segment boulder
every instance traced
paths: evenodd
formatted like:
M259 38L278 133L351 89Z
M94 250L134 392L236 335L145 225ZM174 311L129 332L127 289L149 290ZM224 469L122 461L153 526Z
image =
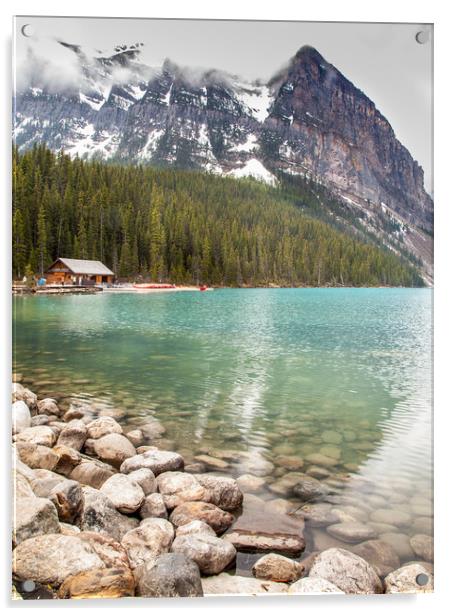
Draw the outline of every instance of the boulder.
M206 575L215 575L222 571L235 559L236 551L232 544L217 537L209 535L206 533L196 534L183 534L176 537L171 547L172 552L183 554L195 562L199 565L200 572Z
M12 472L14 499L26 498L30 497L32 498L36 496L26 475L15 469Z
M425 593L433 591L433 576L426 568L419 564L412 564L403 566L387 575L384 581L385 594L402 593Z
M292 489L293 494L305 502L324 496L328 491L325 485L313 477L306 475L303 479L296 484Z
M65 445L57 445L53 447L53 452L57 454L59 458L57 464L54 468L55 472L59 473L65 476L69 476L73 470L77 465L81 463L82 459L80 454L77 450L72 448Z
M86 425L88 438L94 439L98 439L105 435L114 433L121 434L123 433L122 427L120 425L116 420L111 417L106 416L104 417L100 417L92 421Z
M142 446L145 441L145 437L143 433L140 429L136 429L129 431L126 435L127 437L130 441L136 448Z
M87 429L84 423L80 420L72 420L61 432L58 438L58 445L63 445L74 449L80 451L84 444L87 437Z
M210 503L198 502L187 502L175 508L170 516L170 520L176 527L184 525L194 520L200 520L206 522L218 534L224 532L232 523L234 518L231 514Z
M368 526L359 522L341 522L343 523L334 524L327 527L327 532L331 535L347 543L359 543L370 539L374 539L378 536L375 530Z
M133 529L138 526L138 520L126 516L118 512L113 504L108 497L98 490L91 487L83 487L84 500L83 507L78 520L78 526L84 531L89 531L103 533L119 541L128 531Z
M121 434L111 433L104 436L94 441L94 449L97 456L103 461L111 464L116 467L120 467L123 462L128 459L132 459L137 456L135 448L127 438Z
M87 542L103 562L106 567L111 568L129 568L130 565L127 553L124 547L117 541L112 538L101 533L85 531L79 533L79 537L82 541Z
M72 524L79 516L82 510L84 499L82 488L78 481L66 479L54 486L49 494L49 498L55 506L60 521Z
M291 585L288 590L289 594L320 594L324 593L345 594L345 593L332 583L324 578L316 577L307 577L299 580Z
M144 597L190 597L203 596L200 574L198 566L191 560L182 554L169 553L161 555L152 561L146 563L136 571L135 575L137 582L137 595Z
M201 474L196 476L196 480L209 492L208 501L226 511L236 511L242 504L243 498L243 494L238 485L237 481L232 478L219 476L208 474Z
M158 491L158 487L155 475L150 469L146 468L141 468L128 474L129 479L134 481L139 484L143 491L146 496L150 494L156 493Z
M129 476L118 473L113 475L101 486L100 491L108 497L116 508L122 513L132 513L141 507L145 497L144 493L140 485L136 482L132 480Z
M184 466L184 460L178 453L167 451L163 451L155 449L151 449L141 454L135 455L129 458L123 462L120 469L122 473L127 474L141 468L149 468L156 476L167 471L176 471L183 470Z
M155 559L160 555L169 551L174 537L174 530L171 524L166 520L158 518L149 518L142 521L140 526L126 533L123 537L121 542L122 546L126 549L132 569L135 569L148 562Z
M296 510L297 511L292 514L297 516L300 515L313 527L325 527L339 522L339 517L336 512L334 512L331 504L327 503L309 503Z
M31 486L36 496L44 498L48 498L53 488L63 480L62 476L52 471L45 469L34 469L33 476L30 481Z
M416 556L426 561L433 562L434 554L434 546L433 537L428 535L422 534L418 534L413 536L410 540L410 544Z
M58 598L63 599L87 599L104 598L112 599L124 597L131 597L135 595L135 581L132 573L129 568L99 568L84 572L68 577L63 583L58 591Z
M19 383L13 383L12 388L12 402L21 401L25 402L25 403L30 410L32 414L35 414L37 407L37 396L32 392Z
M31 414L29 409L23 400L18 400L12 404L12 424L13 434L19 433L27 428L31 427Z
M195 534L203 535L216 536L216 534L212 527L200 520L195 520L187 524L180 526L176 530L176 537Z
M44 469L51 470L55 469L58 463L59 459L58 455L53 450L48 447L26 442L16 442L16 451L20 460L29 467L33 469Z
M30 580L55 587L60 586L66 578L81 572L104 567L103 562L90 546L78 537L59 534L47 534L30 538L19 544L13 552L13 574L21 580Z
M356 554L361 557L372 566L380 577L384 577L390 572L400 567L400 560L396 552L390 545L380 540L369 540L354 546L353 551Z
M208 502L211 496L210 491L203 487L194 476L188 473L175 471L168 471L160 474L157 478L158 489L163 498L165 505L168 509L173 509L185 502L200 501Z
M69 476L70 478L75 480L84 485L86 485L97 489L101 487L105 481L115 474L114 469L108 465L96 460L86 461L82 460L82 462L73 469Z
M227 573L222 573L218 575L207 577L202 579L202 588L205 596L214 595L254 595L277 594L283 594L287 593L288 587L286 584L269 581L259 580L254 578L241 576L236 575L232 576Z
M57 512L54 506L50 500L33 496L18 499L15 504L13 523L13 544L18 545L32 537L52 533L60 533L60 527Z
M42 425L44 426L36 426L23 429L20 433L16 435L16 443L25 443L33 445L39 445L51 448L55 444L57 436L50 426Z
M34 426L47 425L49 424L53 416L41 415L36 415L31 418L31 426L34 427Z
M151 518L160 518L167 519L168 515L163 496L158 493L153 493L147 495L144 499L140 509L139 514L142 519Z
M46 398L37 402L37 405L39 414L50 416L56 416L56 417L60 416L60 410L57 404L55 399L51 398Z
M382 592L382 586L377 573L364 559L346 550L338 548L331 548L320 553L314 560L309 573L309 577L320 577L325 579L335 585L348 594L373 594Z
M253 565L252 570L254 576L260 579L271 580L277 582L293 582L299 579L302 575L304 571L304 567L295 561L278 554L270 553L263 556Z

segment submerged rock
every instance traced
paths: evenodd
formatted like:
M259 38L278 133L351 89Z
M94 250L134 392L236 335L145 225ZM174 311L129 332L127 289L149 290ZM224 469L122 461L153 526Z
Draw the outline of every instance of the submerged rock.
M69 576L93 569L104 568L104 563L90 546L78 537L59 534L46 534L27 539L18 545L13 553L13 573L21 580L30 580L53 586L60 586Z
M141 468L149 468L156 476L167 471L176 471L183 470L184 466L184 460L178 453L174 452L157 450L158 449L151 449L141 454L134 455L123 462L120 469L121 472L127 474Z
M361 557L372 566L380 577L383 577L400 566L400 560L394 549L388 544L380 540L368 540L353 547L353 552Z
M298 509L292 514L301 516L313 527L325 527L339 522L339 516L334 512L331 504L327 503L310 503L304 505Z
M214 458L213 456L203 454L201 455L194 456L194 460L203 464L208 468L216 470L226 470L229 466L228 462L218 458Z
M218 574L222 571L235 559L236 551L232 544L217 537L209 535L201 532L202 533L195 533L178 535L171 546L171 551L177 553L181 553L196 562L200 569L201 573L208 575Z
M184 525L195 520L200 520L206 522L218 534L224 532L232 523L234 519L231 514L210 503L198 502L187 502L175 508L170 517L170 520L176 527Z
M326 487L321 482L314 478L306 475L292 488L293 493L304 502L308 501L324 496L328 491Z
M373 594L382 592L382 586L377 573L364 559L346 550L338 548L331 548L322 552L315 558L310 570L309 577L320 577L325 579L335 585L348 594Z
M422 559L427 561L432 562L434 557L434 546L433 537L428 535L422 534L418 534L413 536L410 540L410 544L416 556Z
M419 564L410 564L402 567L390 573L384 580L385 593L389 594L396 593L424 593L433 591L433 575L425 568Z
M240 489L244 492L252 493L261 491L266 483L265 479L249 474L244 474L237 478L237 483Z
M140 485L128 476L118 473L113 475L101 486L100 491L108 497L116 508L122 513L133 513L141 507L145 497L144 493Z
M402 561L410 560L414 560L415 556L413 549L410 542L410 538L406 535L402 533L391 532L380 534L379 539L390 545L395 551L401 560Z
M370 527L358 522L341 522L343 523L334 524L327 527L327 532L342 541L349 543L359 543L371 539L375 539L377 535L376 531Z
M198 566L193 561L182 554L169 553L171 554L164 554L152 561L146 563L136 571L135 575L137 583L137 594L142 597L192 597L203 596L200 574Z
M299 579L302 575L304 571L303 565L293 560L278 554L270 553L262 557L256 562L252 568L253 575L260 579L270 580L278 582L293 582Z

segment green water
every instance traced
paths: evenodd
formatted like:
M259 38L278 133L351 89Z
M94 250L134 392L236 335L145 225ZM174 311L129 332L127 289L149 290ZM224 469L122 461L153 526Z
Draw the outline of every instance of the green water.
M40 395L54 395L66 407L84 405L115 410L126 430L153 414L168 429L162 444L182 451L188 463L200 452L225 458L224 449L236 452L227 471L235 476L254 471L262 460L273 464L260 495L267 500L281 497L268 488L288 472L278 456L289 455L303 459L316 453L335 457L336 464L327 468L334 501L360 505L369 517L380 496L386 507L409 513L411 522L398 532L410 537L431 518L431 289L279 289L229 290L204 293L194 292L148 294L110 293L89 296L25 297L14 298L14 367ZM329 540L324 530L312 530L311 548ZM305 461L303 472L311 465Z

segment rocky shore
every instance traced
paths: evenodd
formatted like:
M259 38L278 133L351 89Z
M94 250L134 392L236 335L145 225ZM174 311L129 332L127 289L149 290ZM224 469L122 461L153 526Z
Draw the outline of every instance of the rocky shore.
M14 511L12 535L13 551L13 593L15 598L49 598L184 597L225 594L235 595L324 593L355 594L429 592L433 590L433 545L431 536L419 534L412 537L410 548L419 560L403 563L394 548L380 539L366 525L339 519L327 506L315 499L321 495L321 483L313 477L298 478L292 490L301 503L295 512L252 494L262 478L251 474L233 479L221 467L211 474L213 463L206 454L187 466L181 454L154 446L165 429L154 417L139 427L126 432L115 418L89 408L63 410L54 398L39 398L19 382L13 383L12 405ZM350 545L350 550L339 546L312 552L305 557L304 525L328 526L329 534ZM256 554L250 576L234 575L238 554Z

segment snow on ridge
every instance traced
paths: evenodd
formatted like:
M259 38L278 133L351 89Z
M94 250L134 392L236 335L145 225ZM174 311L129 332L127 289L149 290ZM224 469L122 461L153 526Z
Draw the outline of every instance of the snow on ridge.
M257 139L256 135L252 134L248 134L247 137L246 142L235 146L232 146L230 150L234 152L250 152L254 150L258 145L257 143Z
M80 92L79 96L80 98L80 102L83 103L87 104L93 109L97 111L102 107L105 101L103 100L97 101L81 92Z
M275 176L271 172L267 170L261 162L255 158L248 160L243 167L235 169L225 174L237 178L252 177L273 186L277 183Z
M158 142L164 133L164 129L153 129L149 134L146 143L139 153L137 158L144 160L151 158L158 146Z
M235 82L236 92L236 98L244 105L248 108L252 116L261 123L268 117L270 106L274 99L274 97L268 86L254 86L241 82Z

